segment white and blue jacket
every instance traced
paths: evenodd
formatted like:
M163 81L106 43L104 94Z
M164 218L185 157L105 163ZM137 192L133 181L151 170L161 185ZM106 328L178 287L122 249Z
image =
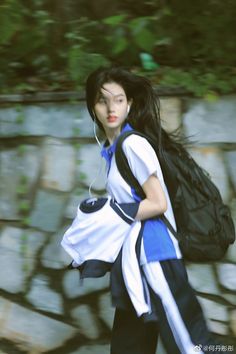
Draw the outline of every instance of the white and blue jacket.
M122 273L125 280L127 290L132 303L138 315L139 316L150 311L150 307L145 298L145 293L143 287L143 282L138 259L137 259L135 247L141 230L141 222L133 220L138 210L138 203L119 204L108 198L92 198L84 201L79 205L76 216L72 224L65 233L61 242L62 246L65 250L72 258L76 265L81 271L82 277L93 276L102 276L104 269L104 263L111 266L115 261L122 247Z
M172 225L175 230L176 225L172 208L169 196L158 159L154 150L148 141L144 138L135 134L127 137L124 141L122 146L129 163L131 171L141 186L142 186L151 175L155 175L159 180L166 196L167 204L167 210L165 215ZM141 249L141 264L155 261L159 261L171 259L178 259L182 257L177 240L166 227L164 223L158 218L144 221L143 238ZM106 188L110 196L119 203L132 203L140 200L128 183L122 178L117 167L115 158L116 140L113 145L107 147L104 144L101 154L105 158L107 165L107 179ZM121 133L132 130L130 125L126 124Z

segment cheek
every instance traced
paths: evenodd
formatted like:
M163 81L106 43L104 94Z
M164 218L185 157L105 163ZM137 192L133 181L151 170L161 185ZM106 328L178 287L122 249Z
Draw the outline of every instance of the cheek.
M126 107L122 107L122 114L123 116L127 116L128 112L128 106L124 106Z
M104 108L99 106L100 107L96 107L95 105L94 110L95 114L98 119L102 117L104 114L105 109Z

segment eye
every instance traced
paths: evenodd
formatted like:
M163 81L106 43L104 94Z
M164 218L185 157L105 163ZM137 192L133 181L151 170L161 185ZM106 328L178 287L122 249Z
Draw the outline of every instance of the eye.
M104 97L100 97L98 100L98 103L102 104L106 103L106 101Z
M114 101L117 103L123 103L124 101L124 99L122 98L118 98Z

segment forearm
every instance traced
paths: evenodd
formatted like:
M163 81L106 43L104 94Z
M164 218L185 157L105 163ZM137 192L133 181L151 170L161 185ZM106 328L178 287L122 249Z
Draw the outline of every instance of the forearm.
M155 217L163 214L167 209L167 205L165 200L163 200L158 203L148 199L145 199L140 202L139 206L135 219L140 221L143 220Z
M155 175L151 175L147 180L142 186L144 192L146 196L146 198L140 202L138 210L135 219L138 220L143 220L155 217L163 214L167 209L167 202L166 197L160 182Z
M153 174L147 180L142 186L144 192L147 197L138 203L119 204L121 208L125 211L125 213L129 215L133 218L138 221L144 220L162 215L167 209L167 202L165 194L159 181Z

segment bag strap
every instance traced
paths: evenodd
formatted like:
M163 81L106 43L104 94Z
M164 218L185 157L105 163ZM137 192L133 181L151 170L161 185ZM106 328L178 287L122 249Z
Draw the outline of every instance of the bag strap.
M131 131L127 131L129 132L122 133L118 139L116 145L115 157L117 166L120 173L123 178L135 191L140 198L143 199L145 198L145 195L139 183L133 174L131 170L126 156L123 150L122 145L125 139L129 136L133 134L143 136L143 135L137 132Z
M169 230L179 242L181 240L181 238L177 231L175 230L170 222L164 214L162 215L161 216L162 221L163 221Z
M123 150L122 145L125 139L129 136L133 134L138 135L147 139L146 136L138 132L134 131L129 131L121 134L118 139L116 145L115 157L116 161L117 167L120 173L124 180L128 183L130 187L134 188L135 191L140 198L143 199L146 197L144 192L141 186L132 172L129 165L128 160ZM169 221L164 214L159 217L163 220L163 221L169 230L174 236L178 241L180 241L180 237Z

